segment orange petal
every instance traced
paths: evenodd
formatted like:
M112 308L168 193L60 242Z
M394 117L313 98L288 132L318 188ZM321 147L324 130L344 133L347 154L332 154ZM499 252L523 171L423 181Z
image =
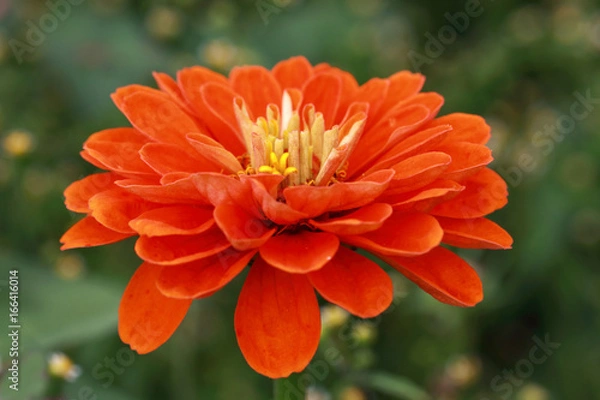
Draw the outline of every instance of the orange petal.
M412 73L408 71L401 71L389 77L390 85L386 98L378 114L373 117L375 121L383 116L387 112L396 106L419 93L425 82L425 78L424 75Z
M455 142L462 141L477 144L485 144L489 140L491 128L489 126L482 117L476 115L460 113L454 113L436 119L430 123L430 126L449 125L453 127L452 133L450 133L446 141L449 142Z
M461 307L473 306L483 300L483 293L481 281L476 271L461 258L449 250L442 247L437 247L426 254L416 257L404 257L380 256L383 260L414 282L425 291L441 302Z
M319 187L305 185L295 186L286 188L283 193L287 203L290 207L307 215L311 218L319 216L325 212L346 210L360 207L373 202L376 198L384 192L392 178L394 173L390 170L382 170L369 175L358 181L337 183L327 186L317 186Z
M197 124L174 102L167 97L155 93L151 93L144 91L140 91L125 97L119 107L129 120L134 127L159 142L175 144L186 147L188 144L186 138L187 134L201 131Z
M508 194L506 182L495 172L488 168L484 168L475 174L469 177L461 183L466 187L462 192L452 199L438 205L430 211L433 215L455 218L476 218L484 216L494 211L503 207L507 204L507 198Z
M119 309L119 324L118 328L120 339L140 354L150 353L168 340L183 320L191 304L192 300L171 299L163 295L156 287L156 282L162 268L159 266L144 263L136 271L124 292Z
M233 105L236 94L226 85L218 83L207 83L200 88L201 98L206 109L201 115L204 122L207 126L214 138L227 149L236 155L240 155L246 152L241 130L239 128Z
M173 298L192 299L206 296L219 290L237 276L246 266L256 253L256 251L244 252L239 252L233 249L229 249L221 253L196 261L185 264L171 266L163 268L157 281L157 286L163 295Z
M155 171L160 174L165 174L173 172L187 172L191 173L200 172L216 172L221 171L219 167L205 158L195 153L176 145L163 143L149 143L140 150L140 155L143 161Z
M253 202L248 200L252 198L252 192L248 185L231 176L215 173L199 173L194 175L193 181L197 189L203 196L209 200L212 205L217 206L224 203L229 203L237 205L251 212L256 209Z
M282 97L282 89L269 70L259 66L245 66L243 67L234 67L230 73L230 82L233 90L243 98L249 110L255 117L264 116L266 112L267 105L271 103L280 104Z
M172 265L181 264L205 258L220 252L230 247L230 245L228 241L218 228L214 228L201 234L184 236L180 235L153 237L142 236L136 241L135 250L139 257L148 262L160 265Z
M280 62L275 65L272 70L272 74L279 83L282 89L293 88L301 89L306 81L312 76L312 67L309 61L305 57L297 56Z
M212 216L212 209L181 205L158 208L143 213L136 218L129 222L129 226L140 235L144 235L150 237L159 236L182 235L195 235L206 231L214 225L214 220Z
M74 248L89 247L113 243L124 239L133 235L130 234L126 234L114 231L97 222L92 216L87 216L76 223L60 238L60 241L63 245L60 250L65 250Z
M340 77L332 74L318 74L307 81L303 89L303 105L314 104L316 112L322 112L325 123L325 127L328 128L332 126L336 117L341 97L342 89L342 82Z
M305 273L317 270L321 268L332 259L339 247L339 241L336 235L324 232L311 232L302 230L298 233L292 234L283 234L273 237L260 248L260 254L265 261L274 267L290 273Z
M259 257L251 268L240 295L234 317L235 329L239 346L247 362L254 370L273 379L286 377L295 372L301 372L308 364L316 352L319 343L321 330L320 311L314 290L305 276L289 274L269 266Z
M450 198L454 197L460 192L465 189L462 185L450 180L437 180L432 183L416 190L409 192L388 196L381 199L391 204L395 210L405 210L416 209L420 211L427 211L434 206Z
M172 100L177 103L177 105L185 111L191 116L194 116L194 111L187 102L180 88L177 83L173 78L168 75L164 73L154 72L153 75L160 89L164 92L169 95Z
M354 176L363 169L378 161L380 155L390 149L401 140L417 130L432 118L430 111L426 107L419 105L414 105L407 108L398 108L395 112L390 114L373 127L368 129L362 136L357 147L349 159L349 163L348 172L349 176Z
M310 281L315 288L326 300L343 308L355 315L362 318L373 318L387 309L393 300L393 286L390 277L376 263L361 255L345 247L340 247L334 258L320 270L308 274Z
M443 235L443 231L435 218L427 214L421 213L395 213L385 221L381 228L376 231L370 232L362 235L352 236L345 236L340 239L344 242L380 254L402 256L412 256L424 254L440 244Z
M294 224L308 217L308 215L294 209L284 202L279 201L275 198L276 194L272 192L273 187L264 185L266 184L275 182L276 177L263 177L259 175L249 176L241 175L242 182L247 182L250 186L252 191L252 195L259 206L262 213L271 221L277 224L284 225L289 225Z
M380 108L383 104L388 92L390 84L390 81L386 79L376 78L372 78L364 84L359 87L354 96L349 102L351 104L357 102L364 102L369 104L368 117L373 118L378 113ZM335 120L341 120L339 119L345 115L339 115L346 112L341 107L338 111L338 118Z
M410 157L393 166L392 169L396 172L391 182L386 194L393 194L408 192L425 186L431 183L445 171L452 161L452 158L447 154L440 152L427 152Z
M73 183L66 188L64 192L65 200L65 204L68 209L75 212L83 213L87 213L91 211L88 205L89 199L95 195L103 191L115 188L114 181L120 177L113 173L101 173L99 174L93 174Z
M193 181L195 175L189 175L170 183L162 185L151 181L134 179L120 180L115 182L115 184L129 192L137 195L144 199L155 203L166 204L178 203L183 204L210 204L206 198L198 191Z
M310 220L311 224L318 229L338 235L358 235L379 229L383 224L385 220L391 216L393 210L389 204L381 203L374 203L365 206L349 214L336 218L332 218L321 221Z
M140 159L139 151L143 146L151 141L148 137L132 128L116 128L101 131L94 134L89 137L83 146L86 152L101 164L105 168L109 169L122 174L132 174L153 175L154 171Z
M243 251L252 249L262 246L277 230L277 228L269 228L263 220L257 218L240 207L230 204L219 204L214 211L214 219L233 247L237 250Z
M446 179L450 179L460 181L488 165L493 159L491 151L487 146L465 142L457 142L453 143L443 143L435 148L437 150L452 156L452 162L442 176Z
M368 171L374 171L383 168L388 168L411 156L431 150L445 139L451 130L451 126L447 125L422 130L409 136L405 139L401 141L383 154L375 165L371 167Z
M187 137L189 142L196 150L200 156L205 158L209 162L221 169L226 173L236 174L244 169L243 168L238 160L231 152L227 150L217 141L202 134L192 134Z
M129 226L129 222L148 210L156 207L154 204L144 201L139 197L119 188L102 192L92 197L89 202L89 206L92 211L91 214L98 222L112 230L123 233L134 233L134 230Z
M512 245L513 241L511 237L505 230L495 223L486 218L464 219L460 219L437 217L437 219L444 232L443 242L453 246L464 248L491 249L510 249Z

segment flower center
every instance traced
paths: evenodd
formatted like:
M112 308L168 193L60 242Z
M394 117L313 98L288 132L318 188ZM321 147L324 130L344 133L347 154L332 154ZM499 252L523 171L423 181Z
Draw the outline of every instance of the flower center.
M234 104L235 112L244 140L247 152L242 158L245 170L240 172L247 174L268 173L285 176L282 186L305 185L327 185L345 178L345 164L350 152L349 144L351 139L354 143L362 131L365 119L354 122L349 130L336 125L326 130L323 114L316 111L313 104L304 105L300 114L301 92L292 89L283 93L281 105L269 104L266 110L266 117L260 117L253 122L244 103L239 97Z

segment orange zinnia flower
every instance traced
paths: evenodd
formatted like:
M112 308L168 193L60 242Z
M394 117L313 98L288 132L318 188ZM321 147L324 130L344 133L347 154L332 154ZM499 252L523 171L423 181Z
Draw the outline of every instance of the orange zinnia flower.
M385 79L375 78L359 86L351 74L323 63L313 67L304 57L297 57L279 63L270 71L257 65L234 68L228 78L200 66L179 71L176 81L163 73L154 74L160 90L134 85L118 89L112 98L134 127L110 129L93 134L84 144L83 159L108 172L92 175L70 185L65 192L67 209L87 215L62 236L63 249L101 245L138 235L135 251L144 261L127 286L119 309L119 335L139 353L151 352L165 342L180 324L192 301L215 293L251 264L234 315L238 343L249 365L260 373L276 379L304 369L314 355L320 339L320 314L315 290L327 300L362 318L375 317L390 305L393 295L392 280L375 262L355 251L359 247L385 261L442 303L470 307L482 300L482 286L476 271L440 243L465 248L505 249L511 247L512 237L485 216L507 204L507 186L498 174L486 167L493 159L486 145L491 131L482 118L464 113L435 118L444 101L437 93L420 93L425 77L404 71Z

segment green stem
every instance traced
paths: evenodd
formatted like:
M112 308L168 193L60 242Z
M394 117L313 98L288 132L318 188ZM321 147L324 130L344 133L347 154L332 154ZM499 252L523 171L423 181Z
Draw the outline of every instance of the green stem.
M291 377L274 380L274 400L304 399L306 398L306 394L304 388L298 387L293 383L292 379L293 375Z

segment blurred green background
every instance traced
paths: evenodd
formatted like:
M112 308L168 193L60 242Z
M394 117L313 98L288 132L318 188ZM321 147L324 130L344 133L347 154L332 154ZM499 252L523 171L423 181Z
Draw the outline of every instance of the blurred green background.
M233 329L233 312L243 276L213 297L196 302L179 330L164 347L146 356L132 356L116 334L117 308L122 291L138 263L131 240L100 248L59 252L58 237L80 217L65 210L61 191L71 182L95 171L77 155L85 139L96 130L128 124L108 97L117 87L132 83L152 85L151 71L174 73L182 67L201 64L226 73L235 64L257 63L270 67L279 60L300 53L315 63L327 62L352 72L361 83L374 76L387 76L401 69L420 70L429 78L424 89L441 93L447 99L441 114L460 111L484 115L493 128L494 167L509 181L509 205L491 217L511 232L516 242L512 251L462 251L483 278L486 299L474 309L458 309L438 303L395 273L396 299L388 313L370 322L355 320L332 308L324 310L325 335L312 367L304 374L291 378L292 385L311 385L310 399L459 399L492 400L600 399L600 177L600 2L589 0L492 1L456 0L387 1L383 0L169 0L68 0L69 8L52 6L67 0L0 0L0 319L5 326L8 269L20 269L21 324L21 389L18 396L6 387L7 328L0 328L2 338L0 399L134 400L139 399L270 400L272 382L249 369L238 350ZM467 11L473 11L467 26L455 35L450 20ZM539 340L561 343L559 348L535 350ZM33 33L41 25L47 32ZM570 118L573 108L580 117Z

